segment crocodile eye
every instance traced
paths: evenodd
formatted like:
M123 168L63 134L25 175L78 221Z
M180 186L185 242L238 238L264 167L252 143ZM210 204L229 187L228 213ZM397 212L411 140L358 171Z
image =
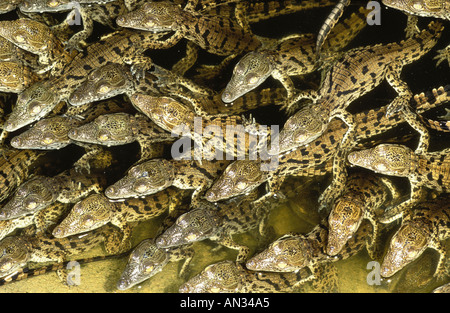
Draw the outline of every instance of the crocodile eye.
M420 3L414 3L413 6L414 9L417 10L422 10L423 8L422 4Z
M36 208L37 206L37 201L34 199L27 199L24 204L25 208L29 210L32 210Z
M105 132L101 132L97 135L99 136L97 137L99 141L106 141L110 139L109 134Z
M106 85L101 85L98 89L97 87L97 92L103 94L104 94L110 91L110 87Z
M249 84L253 85L257 83L258 81L258 77L254 76L252 76L247 79L247 84Z
M16 42L21 43L25 42L25 37L23 35L19 34L14 37L14 38Z
M36 115L40 113L42 109L42 106L38 103L34 103L30 105L29 109L29 113L32 115Z
M379 163L375 165L375 169L380 172L383 172L387 170L387 167L383 164Z
M237 183L236 186L237 188L241 190L246 188L247 184L245 182L241 181Z
M59 5L59 1L55 0L52 0L47 3L49 5L47 6L54 7L55 7Z
M47 136L43 138L42 143L46 145L49 145L53 143L54 141L52 137L48 136Z
M85 215L83 222L86 227L90 227L94 224L94 220L92 216L91 215L87 215L86 217Z

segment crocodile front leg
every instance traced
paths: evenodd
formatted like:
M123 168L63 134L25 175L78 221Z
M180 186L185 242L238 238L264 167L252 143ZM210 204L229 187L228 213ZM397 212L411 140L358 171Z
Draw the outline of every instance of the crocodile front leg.
M433 59L436 59L437 61L436 66L438 66L443 62L446 60L448 61L450 67L450 45L449 45L445 48L437 51L438 55Z
M411 194L409 199L390 209L386 211L384 215L380 217L380 222L385 224L390 223L402 217L404 211L410 208L417 203L421 201L424 195L425 191L423 187L416 186L413 182L410 182L411 188Z
M90 16L86 9L80 6L80 9L74 9L67 15L66 21L68 24L73 23L72 21L78 22L77 18L77 14L79 14L83 24L83 29L79 32L73 35L67 42L65 49L70 51L75 50L82 51L81 41L82 42L85 40L92 34L94 25L93 20Z
M420 30L418 27L418 16L417 16L409 14L408 15L407 25L405 29L406 37L409 38L413 37L416 34L420 32Z

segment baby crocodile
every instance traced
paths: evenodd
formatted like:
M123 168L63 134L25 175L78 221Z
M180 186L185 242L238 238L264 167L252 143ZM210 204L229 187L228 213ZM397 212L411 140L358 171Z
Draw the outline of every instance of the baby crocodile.
M372 259L376 259L375 252L378 237L379 233L378 228L378 218L384 211L383 209L393 200L398 198L399 192L392 182L386 178L373 175L369 175L366 173L358 172L349 176L343 194L335 200L332 206L328 218L329 231L326 251L328 255L333 256L339 253L348 241L355 233L365 218L371 223L373 231L370 240L367 241L367 249Z
M265 89L258 92L251 92L234 102L232 107L225 108L220 98L220 94L206 90L188 79L175 74L160 67L155 65L153 70L147 71L144 79L138 80L134 78L129 67L125 65L116 63L107 63L91 72L86 80L73 92L69 98L70 103L77 106L114 97L120 94L125 94L129 97L136 93L151 94L159 94L164 91L164 95L172 95L185 100L200 114L208 113L213 114L225 113L233 115L237 114L266 105L269 105L283 102L285 98L284 92L281 88L277 89ZM166 91L161 89L161 85L165 86ZM181 92L179 87L186 87Z
M120 279L117 283L117 288L120 290L126 290L150 278L162 270L166 264L184 259L184 262L178 276L183 276L193 256L193 250L187 246L177 247L169 249L159 247L155 244L154 239L146 239L141 242L133 251L130 256L127 264L121 275Z
M222 94L222 101L226 103L231 103L249 91L255 89L260 85L270 76L280 81L287 91L287 99L292 98L295 92L295 87L290 77L296 75L304 75L312 72L318 68L320 64L319 59L314 52L315 34L302 34L300 35L293 35L282 39L273 47L253 51L244 56L236 65L232 76L228 84ZM354 14L338 28L334 31L333 38L329 38L327 50L336 51L345 48L366 24L365 17L365 13L362 8L359 14Z
M93 191L101 192L106 182L103 176L97 174L87 175L74 169L69 169L53 177L42 176L40 175L35 176L19 186L12 197L0 210L0 220L7 220L20 217L29 214L33 214L44 209L55 202L68 203L73 203L78 201Z
M18 61L0 61L0 92L16 93L20 93L29 86L41 78L29 67Z
M127 250L131 236L132 228L129 223L138 221L147 220L160 215L168 210L172 211L175 206L179 204L180 197L178 192L174 188L169 188L144 198L136 198L126 199L120 202L112 202L102 194L93 194L80 201L75 204L69 213L64 219L53 231L53 235L57 238L61 238L87 232L100 227L108 223L117 226L123 233L123 234L120 250Z
M147 159L158 156L159 146L154 143L167 142L173 142L175 139L171 134L154 123L147 117L141 114L132 115L127 113L113 113L99 116L91 122L72 128L67 134L70 139L77 142L81 142L93 144L110 146L123 145L137 141L141 148L140 159Z
M395 144L381 144L372 148L358 151L351 152L348 156L348 160L350 164L363 167L378 173L395 176L408 178L411 188L411 193L409 199L400 203L386 212L379 220L384 223L389 223L401 217L403 212L420 201L425 192L424 188L430 188L442 192L450 192L450 159L449 155L450 149L445 149L441 151L431 152L416 153L406 146Z
M96 231L83 235L60 239L52 238L42 235L34 235L26 234L7 237L0 241L0 251L2 252L0 258L0 277L6 278L14 274L31 262L56 262L60 263L66 261L69 256L84 252L108 240L112 240L114 236L114 229L105 227Z
M106 113L127 112L135 111L126 102L110 100L102 102L92 106L81 114L76 114L71 108L63 114L42 119L37 122L27 130L12 138L10 142L11 146L17 149L30 149L53 150L61 149L72 143L78 144L70 139L68 135L69 131L73 128L92 121L99 116Z
M174 45L183 38L190 40L208 52L222 56L228 56L254 50L261 45L261 41L254 35L245 29L235 20L224 16L203 14L181 8L180 6L168 1L146 3L135 10L117 18L116 21L119 26L155 32L168 31L176 32L168 39L161 43L161 48L168 48Z
M450 20L450 2L447 0L384 0L382 1L386 6L394 8L415 16L432 17ZM444 49L438 51L438 55L434 58L438 60L437 66L446 59L450 64L450 44ZM417 19L412 19L411 16L408 16L408 24L407 30L414 29L416 28L416 25L411 25L411 23L416 24Z
M13 191L29 177L29 174L33 173L34 169L37 164L36 160L45 155L45 153L32 150L26 150L8 149L4 147L0 149L1 156L0 157L0 201L2 201L9 197Z
M446 263L448 260L448 254L444 246L441 242L450 237L450 207L449 202L450 198L447 194L434 199L416 205L413 209L406 211L403 215L401 226L392 238L387 252L381 266L381 275L385 277L390 277L407 265L419 257L425 249L430 248L435 249L439 254L439 260L436 268L435 275L439 278L444 277L446 272Z
M264 171L261 167L262 161L242 160L234 161L214 183L212 187L206 192L206 199L213 202L229 198L250 191L266 181L269 183L269 190L268 197L276 194L284 180L288 175L301 176L323 175L331 171L333 159L340 140L347 130L345 123L335 118L330 123L325 133L307 145L298 148L289 153L280 156L278 166L274 171ZM398 115L386 116L386 106L376 109L356 114L354 118L356 127L354 144L359 144L398 125L405 121ZM417 112L421 113L435 106L441 105L448 100L448 90L449 86L434 89L432 93L425 95L424 93L414 96Z
M306 279L311 274L306 270L301 270L296 273L272 273L258 272L247 270L242 264L230 261L223 261L208 266L200 273L190 279L180 287L179 292L186 293L274 293L291 292L295 289L295 285L297 281Z
M246 262L246 267L251 270L259 271L278 272L295 272L307 268L311 271L312 275L308 276L306 280L299 280L295 285L300 285L308 281L319 278L320 269L321 265L350 257L362 250L365 244L366 239L370 232L370 223L363 223L355 234L346 244L344 249L338 254L332 257L326 254L326 250L328 234L328 228L323 224L319 224L307 234L286 234L275 241L271 244L262 252L254 256Z
M51 70L50 75L58 75L66 64L72 60L73 55L65 51L62 42L53 33L51 28L44 24L28 18L23 18L11 21L0 21L0 35L17 46L38 56L41 67L41 73Z
M131 103L159 126L172 134L177 134L191 138L202 150L204 158L208 159L212 156L218 158L225 158L223 154L225 151L227 159L245 156L257 151L256 140L256 135L260 135L261 139L269 140L270 129L265 129L260 132L260 127L254 122L243 117L230 115L199 115L182 103L171 97L162 97L136 93L130 97ZM265 141L261 140L257 143L262 146Z
M25 0L20 3L19 8L22 13L62 12L71 11L63 23L68 23L74 17L80 18L79 23L82 23L83 29L72 36L67 42L65 46L66 51L76 49L82 51L80 42L86 40L91 34L93 30L94 21L113 27L112 19L126 11L123 1L115 1L112 3L110 2L114 0L80 0L75 3L69 0L54 0L50 1L38 0ZM115 13L115 15L110 16L108 13Z
M38 212L20 217L8 220L4 220L0 221L0 240L15 230L19 228L25 228L29 226L34 225L36 229L36 233L45 233L50 231L56 224L60 222L62 217L68 212L69 208L69 204L56 202L46 208Z
M257 193L253 192L248 195L237 197L225 202L218 203L217 207L210 203L204 202L198 207L179 216L175 223L170 227L156 239L157 246L164 248L179 246L207 239L215 241L219 244L229 248L239 250L236 262L244 262L248 257L250 251L248 247L238 244L232 239L232 235L246 232L247 231L259 227L260 234L264 236L264 227L268 214L268 210L262 205L253 208L252 202L256 199Z
M130 168L125 176L117 182L105 190L105 195L111 199L119 199L144 196L152 194L172 186L182 189L194 189L192 196L192 206L196 206L202 193L211 186L212 183L220 174L229 163L228 161L203 161L201 165L196 161L180 160L152 159L148 161L142 162Z
M163 36L162 34L153 34L149 32L143 32L125 30L121 30L104 36L97 42L87 47L83 53L78 53L69 64L67 64L58 76L47 80L38 82L23 91L19 96L16 104L12 112L5 123L4 129L11 132L40 119L50 113L60 101L66 101L70 95L86 78L92 70L109 62L123 62L133 63L133 67L137 74L142 72L152 61L148 58L144 57L141 53L147 49L151 48L155 48L155 40Z
M322 133L331 119L338 117L348 125L349 128L341 143L345 146L353 129L353 116L345 109L356 99L372 90L385 79L398 92L398 96L389 104L387 111L388 115L401 111L405 113L405 118L414 113L406 110L409 101L413 96L407 85L399 77L403 67L417 60L429 51L435 45L441 34L443 27L441 23L431 22L428 29L409 39L396 43L383 44L353 49L348 52L329 69L319 91L311 90L300 92L296 99L307 98L312 99L314 103L311 108L317 117L308 121L322 126L314 127ZM419 130L420 127L410 116L407 121ZM307 138L303 144L307 144L311 139ZM318 134L312 134L313 138ZM288 105L288 109L293 108Z

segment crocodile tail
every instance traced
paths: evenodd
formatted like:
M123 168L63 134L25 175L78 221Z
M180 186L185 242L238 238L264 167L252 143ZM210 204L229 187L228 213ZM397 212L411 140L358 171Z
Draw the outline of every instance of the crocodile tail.
M424 55L430 51L436 44L441 35L444 28L442 22L432 21L428 26L428 28L423 30L419 33L405 40L403 40L398 44L394 44L398 50L399 54L398 59L404 64L408 64L413 62L419 59Z
M413 100L414 100L418 113L438 106L445 103L450 102L450 85L446 85L446 86L433 89L432 92L424 93L419 94L414 96ZM441 119L439 120L428 119L420 115L419 116L424 123L430 128L442 132L450 132L450 122L448 114L446 116L438 117Z

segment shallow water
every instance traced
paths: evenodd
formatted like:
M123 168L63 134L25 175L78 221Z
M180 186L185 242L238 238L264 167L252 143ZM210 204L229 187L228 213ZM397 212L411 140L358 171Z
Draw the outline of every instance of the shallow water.
M126 257L101 261L81 265L81 285L69 287L63 284L54 272L5 285L0 287L0 293L23 292L88 293L111 292L129 293L164 292L176 292L184 280L178 277L178 271L182 262L169 263L162 271L146 281L126 291L117 291L116 284L127 261ZM335 263L339 277L339 292L359 292L381 293L390 292L429 292L444 282L436 282L428 272L436 263L436 253L428 248L421 258L388 280L382 280L379 285L369 285L367 279L371 270L366 267L371 260L366 252L362 251L353 257ZM329 182L328 176L318 178L297 189L297 194L293 195L289 202L273 209L269 221L275 232L275 238L292 231L303 233L309 232L321 219L317 211L317 197ZM255 33L275 37L293 33L317 31L330 9L319 9L312 11L299 13L257 24L253 26ZM450 83L449 67L445 62L436 70L432 55L427 55L421 60L405 68L403 75L414 93L431 90L433 88ZM382 9L382 25L367 27L349 47L385 42L397 41L403 38L403 30L407 18L401 13L394 10ZM237 252L226 248L212 250L218 246L210 241L204 241L194 245L195 255L190 265L188 274L189 278L198 273L207 265L236 257ZM394 91L384 82L380 87L357 101L355 108L384 105L393 97ZM164 215L150 221L139 223L133 231L133 246L137 245L141 240L153 237ZM235 237L238 243L246 243L253 251L264 248L258 245L256 230ZM262 119L261 123L273 124L272 117L273 110L266 109L256 112L256 117ZM450 143L448 134L434 134L433 146L446 146ZM450 43L449 34L450 24L446 22L447 28L443 37L433 51L441 49ZM104 254L102 246L76 257L80 258ZM165 53L154 53L155 63L165 66ZM395 225L385 236L385 244L395 229ZM308 284L301 291L314 292ZM443 115L443 109L439 109L435 115ZM125 170L134 160L128 160L129 164L123 165ZM356 6L350 6L352 12L357 10ZM265 85L277 85L274 81Z

